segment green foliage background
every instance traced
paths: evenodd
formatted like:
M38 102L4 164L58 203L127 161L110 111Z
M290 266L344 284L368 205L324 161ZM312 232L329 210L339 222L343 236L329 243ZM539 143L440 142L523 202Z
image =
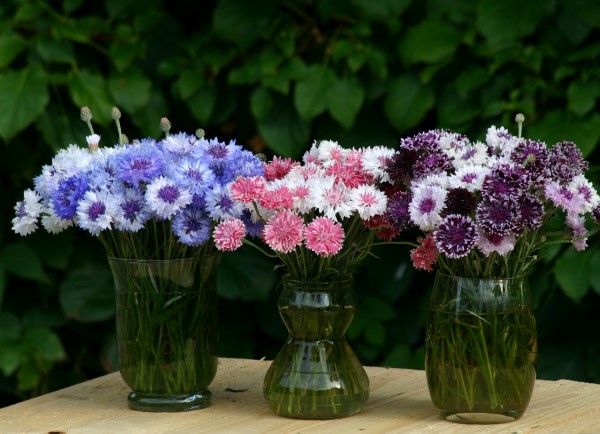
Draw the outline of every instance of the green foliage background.
M316 139L334 139L345 145L396 145L401 137L432 128L450 128L480 139L491 123L516 130L512 120L516 112L526 113L525 135L551 143L566 139L576 142L590 161L595 182L599 160L600 114L596 108L600 90L600 10L594 0L427 0L258 0L168 1L157 0L5 0L0 7L0 173L2 189L0 203L0 407L116 369L112 278L98 242L80 231L51 236L41 230L25 239L10 231L14 205L55 151L71 143L85 144L86 127L79 119L80 106L90 106L103 144L113 144L117 136L110 124L110 107L121 107L124 132L130 137L160 136L158 120L167 115L175 132L204 128L210 137L233 139L255 151L297 157ZM540 341L539 378L600 382L600 302L600 253L594 240L589 250L576 254L567 249L552 248L530 279L535 293ZM423 329L432 275L413 271L406 247L394 246L376 250L379 260L370 260L356 276L359 312L348 333L353 346L365 364L423 369ZM226 256L219 273L221 356L273 358L286 333L275 309L277 277L271 262L253 252L243 251Z

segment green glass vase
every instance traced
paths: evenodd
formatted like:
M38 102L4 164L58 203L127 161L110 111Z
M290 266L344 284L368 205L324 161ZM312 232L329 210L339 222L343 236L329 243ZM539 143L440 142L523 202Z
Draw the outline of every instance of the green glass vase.
M218 254L205 257L171 260L127 260L116 258L108 258L114 279L116 292L116 319L118 354L121 376L131 390L128 396L128 407L134 410L154 412L171 412L192 410L206 407L210 404L211 392L207 389L217 372L217 347L218 343L216 277Z
M363 367L347 342L345 333L355 314L355 303L352 278L346 278L333 282L311 282L299 281L284 277L278 303L279 313L289 332L288 338L269 368L264 380L263 393L271 409L280 416L302 419L327 419L347 417L360 412L369 395L369 380Z
M426 356L425 365L428 387L433 403L447 420L468 423L493 423L513 421L522 416L528 406L533 391L536 375L537 341L536 324L527 277L489 279L467 278L446 275L437 272L431 298L426 336Z

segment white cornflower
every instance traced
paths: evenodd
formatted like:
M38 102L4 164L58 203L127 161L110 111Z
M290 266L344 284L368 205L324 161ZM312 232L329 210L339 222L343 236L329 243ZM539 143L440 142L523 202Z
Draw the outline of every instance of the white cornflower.
M365 172L373 176L374 178L383 182L388 182L390 179L386 169L386 162L393 157L396 152L392 149L381 146L376 146L374 147L365 148L362 155L362 166Z
M334 176L325 176L327 177L314 178L308 181L310 192L308 199L310 203L327 217L337 221L338 215L341 220L348 217L354 212L349 204L348 197L349 190L341 183L336 183Z
M479 191L481 189L485 176L490 172L490 168L469 164L462 167L455 172L455 174L449 177L448 184L449 188L464 188L471 192Z
M409 210L411 221L425 231L433 230L443 220L440 214L444 207L444 203L447 195L447 190L437 186L414 187L414 194L409 206Z
M30 189L27 189L24 193L24 200L17 203L14 208L16 216L12 220L12 227L15 232L21 235L27 235L34 232L38 227L38 220L42 210L42 205L40 202L42 198L37 193Z
M349 194L350 204L352 208L356 209L361 219L366 220L374 216L382 214L386 211L387 205L387 197L383 192L371 185L365 184L351 190Z
M148 184L145 196L150 208L159 218L164 219L170 218L178 211L191 203L193 198L189 191L185 188L181 188L173 181L163 176L160 176Z
M112 196L105 192L101 192L87 191L77 207L78 226L89 231L93 235L98 236L100 232L111 228L111 224L116 213L116 204Z

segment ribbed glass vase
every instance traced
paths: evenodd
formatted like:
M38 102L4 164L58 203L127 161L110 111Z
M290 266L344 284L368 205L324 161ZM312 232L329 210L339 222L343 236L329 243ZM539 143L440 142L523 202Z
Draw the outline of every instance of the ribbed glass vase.
M365 371L346 339L345 333L353 318L356 310L353 289L353 279L349 277L333 282L305 282L284 277L278 304L279 312L289 332L288 339L272 363L264 379L263 393L270 407L277 415L301 419L328 419L345 417L358 413L362 408L369 395L369 380Z

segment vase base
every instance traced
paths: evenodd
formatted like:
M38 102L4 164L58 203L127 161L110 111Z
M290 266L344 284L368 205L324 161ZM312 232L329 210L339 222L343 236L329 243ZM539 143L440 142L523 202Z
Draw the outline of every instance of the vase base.
M518 419L522 416L523 412L513 411L509 411L501 413L470 412L448 412L442 411L441 416L448 421L453 422L467 424L492 424L512 422Z
M265 398L271 410L279 416L296 419L325 420L349 417L361 411L368 396L368 390L365 395L353 402L334 402L326 404L303 403L287 404L285 397L279 396L274 397L280 399L270 399L265 393Z
M210 405L211 397L211 393L208 389L189 395L155 395L136 392L131 392L128 396L128 407L132 410L150 412L179 412L195 410L205 408Z

